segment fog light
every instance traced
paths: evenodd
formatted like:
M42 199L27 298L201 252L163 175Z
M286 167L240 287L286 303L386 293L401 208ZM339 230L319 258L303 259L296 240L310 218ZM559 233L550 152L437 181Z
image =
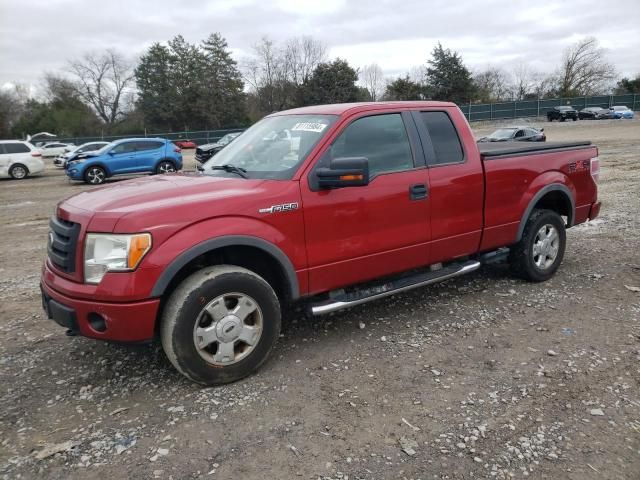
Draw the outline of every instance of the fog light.
M104 317L97 313L91 312L88 316L88 321L92 329L98 332L102 332L106 331L107 327Z

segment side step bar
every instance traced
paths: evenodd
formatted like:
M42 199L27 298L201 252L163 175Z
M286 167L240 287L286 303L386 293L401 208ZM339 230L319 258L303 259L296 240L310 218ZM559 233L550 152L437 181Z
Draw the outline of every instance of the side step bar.
M412 289L443 281L452 278L466 274L476 270L481 266L480 262L475 260L456 264L452 264L438 270L423 273L419 273L394 280L390 280L384 283L378 283L361 290L347 293L341 293L323 302L317 304L311 305L311 313L314 315L320 315L332 312L382 298Z

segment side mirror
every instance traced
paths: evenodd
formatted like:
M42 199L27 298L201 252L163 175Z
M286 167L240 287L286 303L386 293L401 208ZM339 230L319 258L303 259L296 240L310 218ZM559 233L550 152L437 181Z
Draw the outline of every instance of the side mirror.
M329 167L324 167L316 169L316 174L319 188L323 189L338 188L354 186L365 186L369 184L369 166L368 159L364 157L346 157L332 160Z

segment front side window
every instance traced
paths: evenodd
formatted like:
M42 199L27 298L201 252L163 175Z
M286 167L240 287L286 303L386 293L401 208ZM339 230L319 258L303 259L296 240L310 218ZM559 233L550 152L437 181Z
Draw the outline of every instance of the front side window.
M371 177L381 173L412 169L414 165L412 153L408 137L401 114L394 113L371 116L357 119L346 128L334 142L331 148L331 158L358 157L368 158Z
M455 127L448 114L442 111L430 111L428 112L421 112L420 117L429 134L435 155L434 164L445 164L460 163L464 161L464 152Z
M278 115L264 118L244 132L202 166L205 175L222 176L238 176L231 171L214 167L237 167L249 178L274 179L291 179L313 148L328 131L338 117L334 115Z
M122 143L115 146L111 151L112 153L117 154L129 153L134 151L135 149L135 145L137 145L133 142L129 142L125 143Z

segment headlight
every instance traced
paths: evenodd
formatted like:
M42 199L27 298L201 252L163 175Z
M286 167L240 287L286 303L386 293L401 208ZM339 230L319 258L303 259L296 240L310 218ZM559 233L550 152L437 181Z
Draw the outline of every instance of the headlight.
M99 234L89 233L86 238L84 260L85 283L99 284L106 272L130 271L135 270L142 259L151 248L151 235L147 233L135 234Z

